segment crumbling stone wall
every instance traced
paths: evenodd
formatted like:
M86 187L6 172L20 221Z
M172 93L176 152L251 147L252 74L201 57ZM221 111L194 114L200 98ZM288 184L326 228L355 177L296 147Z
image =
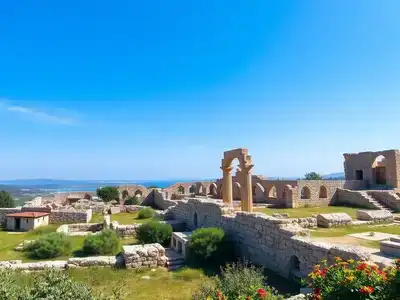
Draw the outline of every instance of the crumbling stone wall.
M50 213L49 223L53 223L61 224L76 223L87 223L91 220L92 216L92 210L90 209L88 210L84 210L80 211L74 210L55 210Z
M377 157L381 156L381 155L385 157L386 179L387 185L392 188L400 188L400 152L397 150L384 150L386 151L369 152L351 153L347 153L343 154L345 160L344 164L345 180L353 180L357 179L356 171L362 171L363 178L369 186L373 186L375 183L374 173L372 168L375 161Z
M314 241L309 237L309 231L303 228L289 219L280 219L259 213L235 212L229 207L212 201L193 198L187 200L179 201L175 206L168 209L175 219L185 221L190 229L198 227L219 227L224 229L228 236L234 243L239 255L251 260L253 263L261 265L279 273L284 277L288 277L294 272L300 272L303 276L309 273L315 264L320 263L324 258L332 263L337 255L345 259L369 260L370 254L352 246L333 245Z
M342 204L365 208L375 209L379 209L379 207L375 206L375 203L374 203L372 198L368 196L367 192L349 190L347 189L343 189L339 188L337 192L337 198L335 202L335 204Z

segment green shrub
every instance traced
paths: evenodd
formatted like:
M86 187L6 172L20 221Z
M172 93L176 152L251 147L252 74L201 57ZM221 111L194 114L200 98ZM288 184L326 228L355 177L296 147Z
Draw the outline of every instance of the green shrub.
M138 219L145 219L152 218L155 214L155 213L154 209L150 208L151 207L147 207L145 208L140 210L138 215Z
M39 235L43 235L55 232L56 230L56 228L51 226L41 226L37 228L32 231L34 234Z
M253 266L248 266L244 264L228 264L221 270L221 274L216 277L210 282L206 282L201 285L198 291L194 293L192 299L197 300L204 299L208 299L212 300L217 299L249 299L280 300L285 298L278 294L273 288L269 287L265 284L265 278L263 274L262 269L258 269Z
M60 256L65 256L71 254L71 243L69 239L65 234L61 233L54 232L40 236L37 240L30 244L28 244L24 250L30 258L39 259L54 258Z
M198 258L206 260L219 254L222 244L224 241L225 232L220 228L215 228L212 227L208 228L200 228L195 230L192 234L189 244L190 254Z
M88 255L110 255L117 254L120 249L120 240L117 234L113 230L109 229L104 229L100 234L87 236L84 241L83 248L83 252Z
M122 298L98 296L94 295L93 291L91 287L83 283L75 281L69 277L67 272L59 271L61 270L48 269L43 272L36 273L32 275L33 279L32 281L25 281L21 280L24 275L20 272L6 269L2 269L0 272L0 300L32 300L36 299L49 300L55 299L60 300L109 300L113 299L117 300Z
M142 201L141 197L129 197L126 201L125 199L124 205L140 205Z
M139 242L143 244L152 243L159 243L164 246L169 246L172 234L172 229L171 225L154 221L150 221L150 222L142 224L137 230L137 238Z

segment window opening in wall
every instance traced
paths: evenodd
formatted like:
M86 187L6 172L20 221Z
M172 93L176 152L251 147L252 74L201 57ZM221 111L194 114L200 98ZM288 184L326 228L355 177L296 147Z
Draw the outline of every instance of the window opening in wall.
M198 226L198 217L196 211L193 215L193 224L196 229Z
M307 187L303 187L301 191L301 199L310 199L311 197L310 193L310 189Z
M363 171L361 170L356 170L356 180L363 180Z

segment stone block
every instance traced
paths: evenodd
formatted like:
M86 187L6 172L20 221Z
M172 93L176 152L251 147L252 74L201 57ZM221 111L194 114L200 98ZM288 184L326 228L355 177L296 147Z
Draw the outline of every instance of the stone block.
M400 258L400 242L398 242L398 239L392 239L392 238L388 241L381 241L380 244L380 251L383 253L394 256L398 258Z
M319 214L317 217L317 223L318 227L321 227L325 228L343 226L351 225L352 221L352 219L348 214L344 213L331 213L329 214Z
M393 216L390 211L384 210L357 210L357 219L364 221L384 222L393 222Z
M117 258L114 256L98 256L94 257L84 257L80 258L76 257L77 258L71 258L67 261L68 267L75 267L73 266L80 267L103 266L115 266L117 262Z
M110 212L111 216L113 214L117 214L121 212L121 208L118 206L113 206L111 207L110 208Z

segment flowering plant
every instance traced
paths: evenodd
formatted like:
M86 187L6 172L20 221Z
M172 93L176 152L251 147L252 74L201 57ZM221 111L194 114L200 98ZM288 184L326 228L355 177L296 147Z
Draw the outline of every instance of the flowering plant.
M206 300L258 300L272 300L279 299L275 294L270 292L269 289L260 288L256 288L252 286L251 285L250 290L248 295L241 295L238 297L234 299L229 298L222 293L221 291L217 291L215 296L208 296Z
M395 266L382 269L375 265L362 262L357 262L353 260L349 260L345 261L337 256L335 264L328 266L326 261L322 261L322 266L316 265L313 270L309 275L308 281L309 287L313 289L312 299L316 300L351 299L358 300L371 299L378 299L382 300L389 299L393 300L399 295L400 271L400 259L395 262Z

